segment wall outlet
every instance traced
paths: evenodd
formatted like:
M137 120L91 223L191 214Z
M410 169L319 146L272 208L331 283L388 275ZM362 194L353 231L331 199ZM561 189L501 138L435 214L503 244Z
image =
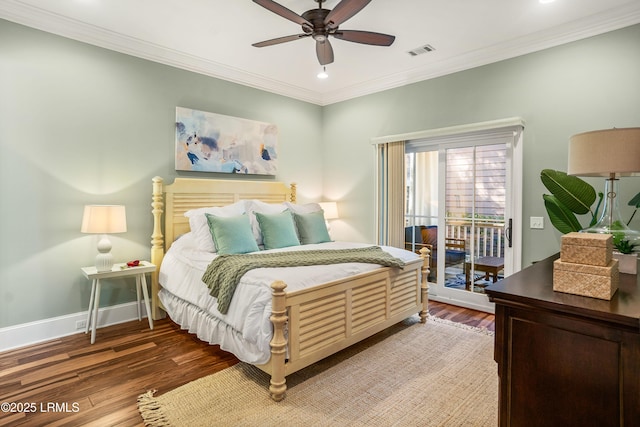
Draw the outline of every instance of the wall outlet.
M82 329L86 328L86 320L80 320L76 321L76 329Z
M542 217L530 217L530 228L533 229L543 229L544 227L544 218Z

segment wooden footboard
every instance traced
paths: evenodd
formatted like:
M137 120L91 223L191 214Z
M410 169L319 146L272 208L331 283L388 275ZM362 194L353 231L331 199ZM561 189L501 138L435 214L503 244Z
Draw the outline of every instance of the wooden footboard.
M409 264L403 270L384 268L328 283L319 287L290 293L285 292L286 284L280 281L273 283L272 320L275 333L271 342L272 354L269 363L257 367L271 375L270 394L276 402L284 398L286 390L286 376L387 328L418 312L422 323L426 321L428 306L428 250L424 249L422 259Z

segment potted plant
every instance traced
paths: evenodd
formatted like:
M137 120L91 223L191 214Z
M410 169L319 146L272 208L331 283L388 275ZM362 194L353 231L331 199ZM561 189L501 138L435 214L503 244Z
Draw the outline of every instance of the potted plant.
M638 244L627 239L624 233L619 233L613 232L613 243L616 250L613 255L614 258L618 259L619 265L619 271L623 273L633 274L637 274L638 254L633 252L638 245Z
M544 203L552 225L563 234L580 231L595 224L598 219L598 214L604 198L603 192L597 193L592 186L577 176L570 176L563 172L544 168L541 172L541 181L552 194L543 194ZM637 251L639 247L637 242L629 240L626 233L621 231L627 229L622 221L615 221L611 226L614 247L617 254L613 255L619 260L619 268L621 272L637 273ZM626 225L630 223L640 205L640 192L631 199L628 205L636 207ZM590 214L590 224L585 228L575 215L586 215ZM621 261L625 254L631 255L631 260ZM632 267L627 268L627 261Z
M616 248L620 253L625 254L629 254L633 253L634 249L634 248L639 245L631 243L630 241L625 239L626 240L621 240L616 243L615 244Z

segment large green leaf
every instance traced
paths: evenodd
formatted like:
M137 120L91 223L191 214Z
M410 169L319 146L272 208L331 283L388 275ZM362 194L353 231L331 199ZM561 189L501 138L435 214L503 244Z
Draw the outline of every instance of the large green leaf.
M565 206L553 195L543 194L544 203L551 222L554 227L562 233L566 234L570 232L578 232L583 228L575 216L574 213Z
M640 192L634 196L628 203L629 206L632 206L636 208L640 208Z
M593 187L583 180L577 177L568 175L564 172L547 169L541 171L541 179L546 188L556 197L559 202L571 211L578 214L585 214L591 212L591 207L596 199L596 193Z
M629 225L633 219L637 211L640 207L640 192L634 196L629 202L628 205L630 206L634 206L635 208L632 214L627 222L627 225Z

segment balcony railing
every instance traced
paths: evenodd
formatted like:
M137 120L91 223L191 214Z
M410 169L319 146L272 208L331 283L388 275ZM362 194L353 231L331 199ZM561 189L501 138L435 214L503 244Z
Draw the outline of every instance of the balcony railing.
M479 219L475 221L475 228L472 236L472 223L468 221L456 221L448 219L446 227L446 237L464 239L467 245L468 252L473 250L474 258L487 256L504 257L505 241L505 233L504 222L497 222L494 220L485 220Z
M488 256L503 257L505 248L505 226L504 222L494 219L475 219L475 227L472 227L472 222L464 218L446 218L446 238L453 238L465 240L467 252L471 255L472 250L474 258ZM434 218L425 218L417 216L413 217L406 217L408 225L425 225L434 222Z

